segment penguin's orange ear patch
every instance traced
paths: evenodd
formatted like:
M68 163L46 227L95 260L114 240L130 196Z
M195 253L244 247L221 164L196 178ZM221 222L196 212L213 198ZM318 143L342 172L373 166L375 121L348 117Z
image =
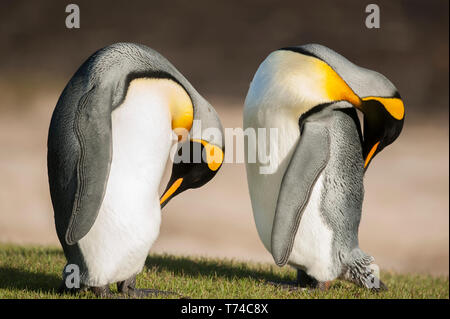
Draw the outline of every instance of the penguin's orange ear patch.
M374 100L380 102L389 113L392 117L398 120L402 120L404 116L405 111L404 106L404 104L402 100L398 98L390 98L376 97L368 96L370 97L366 97L362 98L363 101Z
M200 143L205 147L206 155L206 159L208 166L211 171L215 171L219 169L223 162L224 156L224 154L222 150L218 147L207 142L203 140L195 139L191 140Z

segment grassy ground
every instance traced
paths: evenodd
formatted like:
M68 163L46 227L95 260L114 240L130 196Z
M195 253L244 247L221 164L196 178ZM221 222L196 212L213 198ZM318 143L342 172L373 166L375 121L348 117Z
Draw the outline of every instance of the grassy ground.
M267 284L267 281L291 281L295 279L295 271L287 267L281 268L268 264L251 264L228 260L222 260L198 258L178 257L167 255L150 255L147 260L145 270L137 277L137 287L174 291L191 298L348 298L449 298L449 283L448 278L423 275L404 275L382 272L381 277L384 282L389 288L388 292L373 293L342 281L334 281L328 291L311 290L307 291L292 291ZM0 245L0 298L62 298L55 291L60 283L61 271L66 261L61 249L37 247L21 247L9 245ZM90 293L84 293L76 296L64 295L63 298L96 298ZM113 292L116 288L112 286Z

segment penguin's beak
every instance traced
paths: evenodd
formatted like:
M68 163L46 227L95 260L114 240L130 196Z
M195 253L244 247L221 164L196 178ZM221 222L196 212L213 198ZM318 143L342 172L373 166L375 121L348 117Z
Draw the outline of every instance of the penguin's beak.
M174 197L180 193L188 189L201 187L213 178L223 163L224 155L223 149L204 140L195 139L179 144L172 169L172 175L163 194L160 199L161 209Z
M171 179L166 188L166 189L160 199L160 204L162 209L170 200L170 199L180 192L180 187L183 182L183 178L181 177L172 182L172 177Z
M402 129L404 120L405 112L404 105L399 95L392 97L375 97L371 96L361 98L361 103L354 106L364 113L363 138L363 148L364 168L367 169L369 164L376 154L380 152L383 148L392 143L399 135Z

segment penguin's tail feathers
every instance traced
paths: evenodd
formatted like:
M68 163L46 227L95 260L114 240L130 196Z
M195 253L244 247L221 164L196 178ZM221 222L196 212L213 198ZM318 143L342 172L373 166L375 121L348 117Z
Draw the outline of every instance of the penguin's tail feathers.
M375 291L382 291L387 290L387 286L380 280L379 266L374 263L375 259L358 248L352 250L347 261L346 260L343 274L341 276L342 279L349 281L359 286Z

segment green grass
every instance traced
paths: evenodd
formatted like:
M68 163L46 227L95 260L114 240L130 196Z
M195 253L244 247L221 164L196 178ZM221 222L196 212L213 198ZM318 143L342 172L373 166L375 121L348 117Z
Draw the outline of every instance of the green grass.
M174 291L191 298L337 298L449 298L449 284L448 277L434 277L427 275L407 275L382 272L381 277L385 284L389 287L388 291L379 293L371 292L339 280L333 282L329 290L325 291L316 290L300 291L292 291L268 284L268 281L280 282L285 281L291 281L295 279L295 271L288 267L280 268L270 264L245 263L231 260L225 260L183 257L177 257L169 255L149 255L143 272L137 278L137 287ZM61 249L38 247L22 247L10 245L0 245L0 298L96 298L92 293L85 293L77 295L57 295L56 290L60 283L61 273L66 260ZM111 288L116 292L115 285Z

